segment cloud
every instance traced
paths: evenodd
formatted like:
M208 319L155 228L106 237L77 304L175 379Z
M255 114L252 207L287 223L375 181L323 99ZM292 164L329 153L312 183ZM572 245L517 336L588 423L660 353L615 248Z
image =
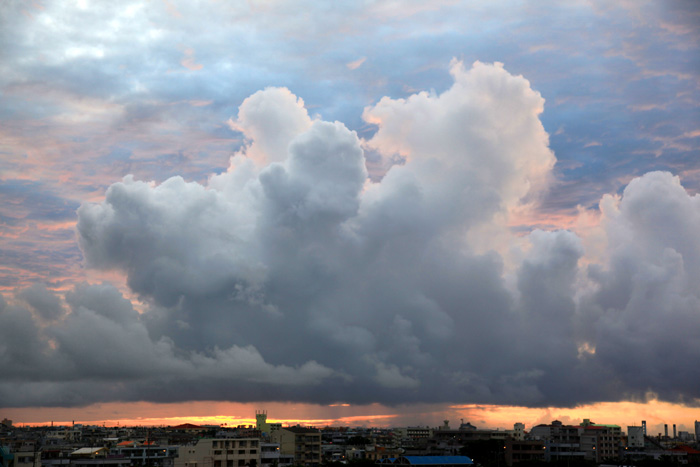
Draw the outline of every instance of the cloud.
M605 363L620 381L620 385L636 397L643 398L645 391L653 391L663 398L691 401L699 397L692 382L699 374L687 364L698 361L700 355L694 330L700 326L698 283L700 271L700 245L694 232L700 225L700 197L689 195L681 185L679 179L666 172L652 172L631 181L619 199L608 195L600 202L608 245L607 264L589 266L587 273L598 289L582 302L581 312L594 320L585 329L595 345L595 359ZM667 359L669 352L683 357L677 359Z
M287 147L293 138L307 130L312 123L304 106L303 100L293 95L287 88L269 88L263 91L259 91L244 100L239 108L238 117L235 121L231 118L228 123L231 128L245 134L252 142L243 149L246 156L258 162L260 166L264 166L269 162L276 162L284 160L287 154Z
M366 61L366 57L362 57L354 61L350 62L346 64L346 67L351 70L355 70L362 66L365 61Z
M30 308L0 302L0 321L2 325L0 355L5 371L0 387L0 393L6 406L22 405L43 399L49 405L81 405L100 400L137 400L148 392L154 394L165 389L163 383L177 381L187 386L185 398L198 398L197 385L219 386L218 392L231 383L244 385L273 384L284 387L316 385L335 375L333 371L311 360L295 367L268 364L253 346L243 348L234 345L226 349L217 348L200 352L177 349L169 338L152 339L140 316L116 288L109 285L90 285L82 284L66 294L65 298L71 312L53 321L51 327L45 327L37 316L30 313ZM46 309L54 307L57 297L43 290L45 307L38 314L45 317ZM36 294L37 286L18 292L20 298ZM41 308L41 303L34 299L32 309ZM16 391L21 386L26 391Z
M17 291L16 297L25 301L29 306L38 316L42 321L54 321L66 313L61 302L57 296L50 292L44 284L34 283L28 287Z
M184 56L180 62L182 66L192 71L197 71L202 69L203 65L195 62L194 52L194 48L186 48L184 51Z
M698 202L669 173L657 172L632 180L620 197L606 196L601 202L601 225L588 238L563 230L516 235L507 228L510 213L537 203L547 191L556 161L540 118L545 101L524 77L511 74L500 64L474 63L469 69L456 60L450 66L453 83L443 92L420 92L404 98L384 98L364 109L363 118L377 130L364 139L341 123L310 118L302 100L285 88L266 88L245 99L228 124L246 139L226 170L201 183L174 176L160 183L139 181L131 175L111 185L100 203L85 202L78 210L77 236L88 267L125 274L129 290L139 302L139 312L114 286L82 284L58 298L42 286L22 290L0 302L0 342L21 340L33 350L20 356L11 344L0 348L0 360L9 370L0 384L0 398L9 405L76 405L113 400L179 401L224 399L362 403L468 402L550 406L639 397L652 390L669 401L700 398L692 369L700 360L691 330L698 328L696 281L700 274L700 248L696 234L700 218ZM383 176L369 180L364 151L391 162ZM674 342L687 361L669 365L659 356ZM594 245L595 257L587 255L583 245Z
M476 61L468 72L460 61L452 61L451 72L455 81L452 87L440 95L422 92L400 100L384 98L376 105L364 110L364 120L379 126L379 130L367 144L385 155L398 154L423 164L426 159L437 170L443 170L443 183L447 181L458 183L480 195L491 192L493 196L491 201L502 204L487 210L489 214L501 207L514 206L526 196L544 188L556 158L548 147L548 137L538 117L543 110L544 101L539 93L531 89L529 82L523 78L512 76L504 70L502 64L487 65Z

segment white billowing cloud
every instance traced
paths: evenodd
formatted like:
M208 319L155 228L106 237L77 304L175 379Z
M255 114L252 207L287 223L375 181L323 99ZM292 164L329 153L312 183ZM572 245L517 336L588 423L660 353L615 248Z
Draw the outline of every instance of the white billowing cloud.
M295 96L286 88L268 88L245 99L239 108L238 118L229 120L229 124L232 129L242 132L251 142L243 151L247 157L256 161L260 166L264 166L271 162L279 162L286 158L288 146L292 139L305 131L310 127L312 122L308 115L302 99Z
M498 256L473 256L463 235L540 189L554 160L538 117L544 102L525 79L508 74L501 65L475 64L469 71L456 61L451 68L456 83L442 95L418 94L403 102L385 99L365 111L365 118L379 127L374 137L363 143L340 122L310 121L301 101L285 89L268 88L243 101L234 125L251 142L236 156L226 174L211 177L208 187L174 178L156 186L128 179L109 188L104 203L80 207L78 231L88 262L95 267L123 269L132 290L165 310L145 318L154 336L171 338L175 346L195 349L228 348L242 356L252 346L258 356L284 368L304 369L303 362L313 361L346 376L334 397L344 398L344 392L384 399L399 387L412 389L411 398L424 399L447 376L463 370L479 373L484 366L465 353L440 370L440 349L451 344L473 352L486 342L480 327L500 334L498 320L518 318L503 284ZM379 183L368 182L362 143L388 158L396 152L408 157L404 165L391 167ZM480 390L486 398L496 398L501 389L488 386L489 375ZM494 369L495 373L516 371L517 362ZM412 135L402 144L399 126ZM444 282L455 282L456 290L444 291ZM376 388L378 396L364 395ZM465 332L474 337L463 342Z
M422 92L403 99L382 98L377 105L365 109L363 117L378 126L378 131L365 145L388 157L396 154L409 159L404 167L395 167L388 173L380 186L371 187L363 205L363 214L369 217L386 219L381 227L385 235L393 236L392 227L401 230L403 222L414 223L417 217L423 217L418 223L425 229L437 229L429 235L443 235L455 229L458 236L468 238L473 251L484 252L494 248L503 254L519 242L506 228L508 217L512 211L534 202L546 189L555 158L548 146L548 136L539 119L545 102L523 77L510 75L500 64L489 65L477 62L468 70L459 61L452 61L451 72L455 82L452 87L440 95ZM402 199L411 199L411 204L401 203Z
M275 222L294 219L304 221L310 221L318 217L329 217L335 224L356 214L359 207L359 193L367 178L364 157L356 134L350 131L340 122L333 123L317 121L309 130L292 141L289 148L289 155L284 164L273 164L260 173L260 182L269 203L269 207L274 210Z
M439 95L423 92L398 100L385 97L376 105L365 109L364 119L379 126L379 130L367 144L385 155L397 154L407 157L429 173L423 177L426 183L434 182L431 177L440 177L443 183L455 183L448 189L452 194L461 182L461 194L469 196L476 192L483 196L490 194L494 197L491 201L510 208L533 190L542 189L556 160L548 145L548 136L538 118L543 109L544 101L538 92L532 90L527 79L509 74L500 63L489 65L477 62L467 71L460 61L452 61L451 73L455 81L450 89Z
M122 271L144 305L142 315L111 286L78 286L64 297L71 312L63 312L45 290L23 291L0 306L0 337L42 343L20 359L11 346L0 347L0 359L27 391L19 393L0 383L0 397L15 406L47 401L67 405L114 399L166 401L208 399L374 402L462 401L538 405L564 405L642 395L651 390L671 400L698 398L697 375L661 361L662 350L673 342L691 364L700 362L693 330L698 328L697 276L699 241L694 234L700 221L699 205L670 174L652 173L633 181L619 199L608 197L601 202L602 229L595 259L586 256L584 239L569 231L534 231L516 242L528 246L508 265L498 243L485 241L476 249L469 234L486 226L504 231L502 238L515 239L502 223L510 211L533 201L545 189L554 158L539 118L544 101L523 77L510 75L501 65L474 64L469 70L457 61L451 65L454 84L442 94L421 93L399 100L384 98L363 114L378 130L365 142L341 123L310 119L300 100L286 89L268 88L243 101L234 125L249 142L232 160L228 171L201 184L174 177L158 185L127 178L111 186L100 204L85 203L79 210L78 235L89 267ZM391 166L379 182L368 181L363 146L385 157L404 156L405 164ZM49 319L57 323L49 328L39 325ZM119 379L119 393L109 385ZM33 368L56 368L41 374Z
M251 234L245 213L226 200L222 194L196 183L188 183L179 177L172 178L160 185L155 186L126 177L123 182L114 184L108 191L104 205L84 205L80 210L78 228L81 232L80 238L81 246L90 253L87 259L89 265L98 268L115 268L129 270L129 284L138 293L151 296L169 306L175 304L181 294L194 292L207 294L233 284L228 284L230 277L239 275L254 276L259 274L256 264L248 258L251 253L244 248L230 248L237 243L246 245Z

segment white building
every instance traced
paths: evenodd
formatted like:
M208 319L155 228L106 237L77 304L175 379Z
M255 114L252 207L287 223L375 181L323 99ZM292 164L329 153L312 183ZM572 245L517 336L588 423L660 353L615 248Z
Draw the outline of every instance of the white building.
M644 432L642 426L628 426L627 428L628 432L627 433L628 435L627 446L633 448L644 448Z
M179 456L175 460L174 467L256 467L260 465L260 440L256 438L242 438L234 439L219 438L215 439L200 439L194 446L183 446L179 448Z

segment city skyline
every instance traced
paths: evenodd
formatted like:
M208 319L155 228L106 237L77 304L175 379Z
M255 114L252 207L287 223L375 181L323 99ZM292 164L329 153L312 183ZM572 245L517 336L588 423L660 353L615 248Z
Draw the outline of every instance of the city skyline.
M638 413L652 425L673 418L681 425L700 418L700 30L700 7L689 1L480 2L337 2L331 6L302 1L200 2L171 1L57 2L4 2L0 7L0 314L0 415L19 420L72 412L71 419L130 420L138 410L143 418L215 417L278 404L288 420L438 421L472 413L489 426L515 410L536 421L555 413L585 419Z

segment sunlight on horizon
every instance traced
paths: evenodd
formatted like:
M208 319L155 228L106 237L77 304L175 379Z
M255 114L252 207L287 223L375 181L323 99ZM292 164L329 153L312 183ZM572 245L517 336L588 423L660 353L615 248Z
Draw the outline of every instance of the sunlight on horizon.
M537 408L475 404L427 405L417 412L375 404L367 406L356 406L349 404L335 404L324 406L309 404L271 403L193 402L177 404L129 403L98 404L83 408L39 409L11 409L5 411L16 425L36 426L47 425L59 426L73 424L116 426L173 426L186 423L230 427L255 425L255 410L266 409L269 422L291 426L296 425L321 427L330 426L391 428L399 426L426 425L436 427L448 420L452 429L458 428L460 420L485 429L510 429L515 422L525 423L527 429L556 420L575 425L586 419L599 423L618 424L625 432L627 426L640 425L642 420L646 420L651 435L662 431L664 423L675 423L679 430L693 431L693 421L700 418L700 409L653 399L646 403L624 401L590 404L572 408ZM247 415L221 415L225 412Z

